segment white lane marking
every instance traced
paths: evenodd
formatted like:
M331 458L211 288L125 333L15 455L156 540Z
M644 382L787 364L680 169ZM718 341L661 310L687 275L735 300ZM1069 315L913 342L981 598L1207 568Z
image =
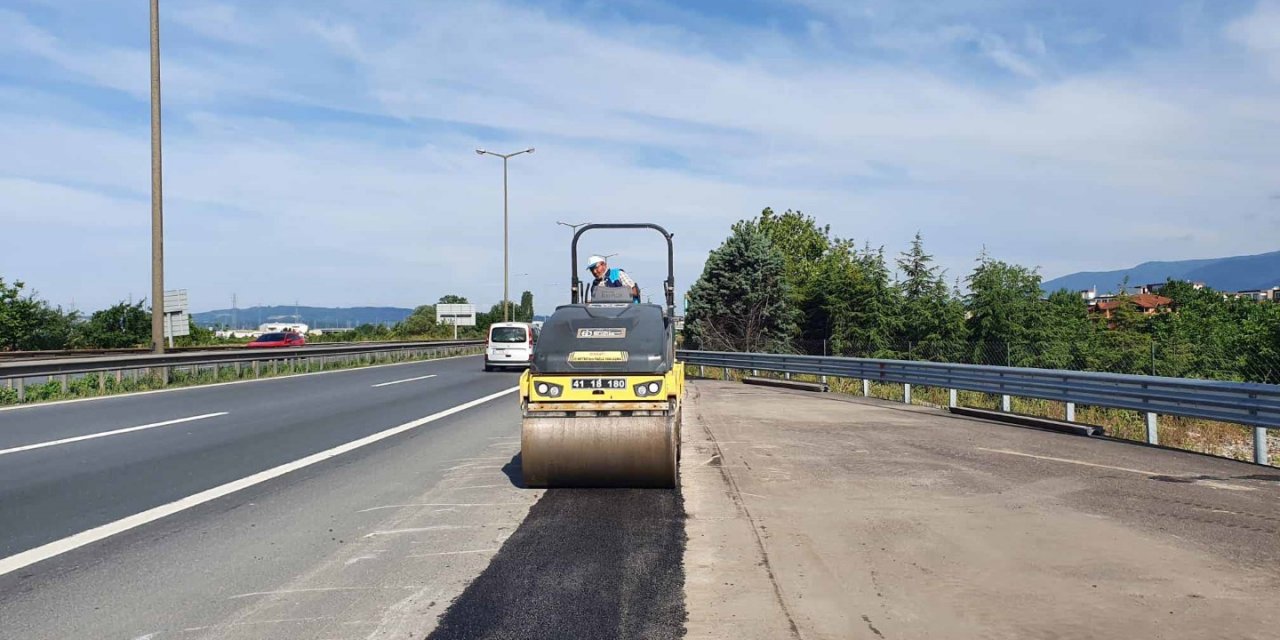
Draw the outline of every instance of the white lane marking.
M356 513L363 513L380 510L414 507L474 507L497 506L509 506L526 505L526 502L499 502L495 503L418 503L386 505L368 508L357 511Z
M355 591L396 590L405 589L417 589L418 587L406 585L404 586L393 586L357 587L326 587L310 588L288 589L254 592L239 594L228 597L228 599L238 599L252 597L275 595L283 595L299 593L328 592Z
M458 530L483 528L487 525L432 525L434 526L417 527L375 531L363 536L363 538L381 537L381 536L448 530Z
M482 354L453 356L424 360L390 363L307 373L302 373L243 380L143 391L46 402L40 402L0 407L0 412L29 409L111 399L135 397L163 393L220 387L233 385L284 380L293 378L331 374L359 372L377 368L423 364L456 359L481 357Z
M55 446L138 431L162 427L227 415L229 412L218 412L153 423L103 432L26 445L5 449L0 449L0 455L3 455Z
M372 388L376 388L408 382L423 380L437 377L437 373L428 375L393 381L371 385Z
M167 504L4 558L0 558L0 576L57 556L182 511L253 486L411 430L513 393L518 387L511 388L482 397L433 414L261 472L206 490Z
M1066 463L1084 466L1114 470L1148 476L1159 476L1183 479L1199 484L1213 488L1243 491L1255 491L1255 487L1248 487L1223 483L1210 480L1203 480L1193 477L1174 475L1138 469L1100 464L1077 460L1037 455L1022 452L1000 449L993 449L977 447L978 450L1050 461Z
M489 548L485 549L482 549L455 551L408 555L409 558L420 558L444 556L481 553L497 552L499 548Z
M456 487L445 488L446 491L455 491L477 489L512 487L510 484L491 484L489 485L480 485Z

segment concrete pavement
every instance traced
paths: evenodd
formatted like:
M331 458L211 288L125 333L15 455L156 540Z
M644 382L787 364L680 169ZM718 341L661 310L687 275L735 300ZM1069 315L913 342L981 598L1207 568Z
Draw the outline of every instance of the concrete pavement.
M706 381L693 382L686 415L683 479L688 522L685 589L689 638L1276 638L1280 630L1280 472L1226 460L953 417L931 409Z

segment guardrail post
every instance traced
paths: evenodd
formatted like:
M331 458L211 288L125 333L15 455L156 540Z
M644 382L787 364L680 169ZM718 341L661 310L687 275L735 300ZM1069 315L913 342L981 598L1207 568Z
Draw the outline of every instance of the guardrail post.
M278 371L278 359L271 359L272 369L272 376L277 375Z
M1006 394L1002 394L1001 401L1001 411L1006 413L1011 412L1011 399L1010 395Z
M167 386L169 382L170 374L170 367L166 366L161 367L161 386Z
M705 370L705 365L699 365L699 377L704 378L706 377Z
M21 402L25 401L26 397L25 388L25 378L17 378L16 385L18 401Z
M1254 463L1262 465L1270 465L1267 437L1267 428L1263 427L1254 427Z
M862 379L862 393L863 397L870 397L869 390L869 379Z
M954 408L958 406L958 393L956 389L949 389L949 407Z
M253 374L254 378L258 378L260 374L260 364L258 360L253 360Z
M61 392L65 395L68 391L68 374L61 374L60 379Z
M98 377L98 382L99 390L100 394L105 394L106 390L106 385L107 371L101 371L97 373Z
M1067 422L1075 422L1075 402L1069 402L1071 401L1065 403L1065 418Z
M1147 443L1155 445L1159 444L1157 414L1153 412L1146 412L1146 419Z
M911 404L911 383L904 383L904 404Z

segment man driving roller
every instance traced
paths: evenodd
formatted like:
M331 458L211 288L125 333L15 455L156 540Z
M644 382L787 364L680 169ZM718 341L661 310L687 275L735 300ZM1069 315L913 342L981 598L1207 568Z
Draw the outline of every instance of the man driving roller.
M587 270L594 276L594 280L588 289L587 296L587 302L591 302L595 297L596 287L625 288L629 290L633 303L640 303L640 290L635 281L622 269L609 267L606 258L598 255L593 255L588 259Z

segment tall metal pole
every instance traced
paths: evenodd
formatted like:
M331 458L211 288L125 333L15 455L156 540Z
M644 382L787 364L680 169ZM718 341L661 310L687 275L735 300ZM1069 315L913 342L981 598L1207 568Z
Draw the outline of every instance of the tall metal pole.
M476 149L476 153L480 155L490 155L502 158L503 162L503 182L504 216L504 287L503 299L504 321L510 321L509 302L509 230L508 189L508 160L512 157L525 153L533 153L533 147L508 154L502 154L482 149Z
M504 313L504 322L510 321L509 312L509 249L508 245L509 241L508 232L509 219L508 210L508 173L507 168L509 156L503 158L504 192L504 297L503 301Z
M161 105L159 19L159 0L151 0L150 7L151 112L152 218L151 232L152 236L152 349L157 353L164 353L164 310L162 176L161 143Z

